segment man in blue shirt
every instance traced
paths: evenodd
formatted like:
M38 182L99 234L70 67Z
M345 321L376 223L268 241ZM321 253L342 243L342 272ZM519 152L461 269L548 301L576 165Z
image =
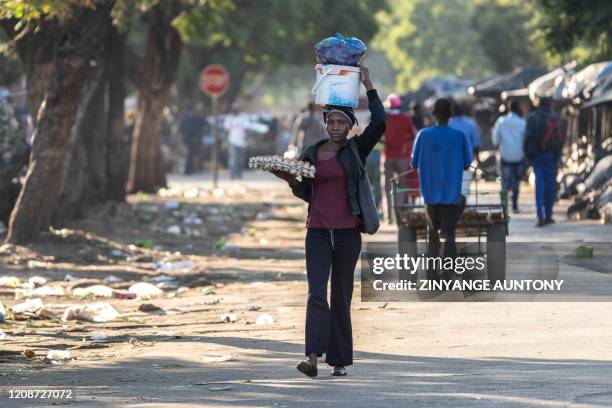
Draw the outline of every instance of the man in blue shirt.
M436 120L436 126L429 128L423 129L418 133L412 155L412 166L418 169L421 192L425 203L429 229L428 256L439 256L440 245L439 230L443 234L445 241L444 257L452 257L456 256L455 233L456 225L465 207L465 198L461 193L463 171L470 166L472 159L472 153L466 137L463 133L448 126L448 122L452 112L450 100L441 98L434 103L433 114Z
M448 126L464 133L474 158L478 161L478 155L480 147L480 129L474 119L467 115L468 109L460 103L453 103L453 115L449 121ZM473 177L472 171L468 169L463 172L462 194L467 195L469 192L469 187Z

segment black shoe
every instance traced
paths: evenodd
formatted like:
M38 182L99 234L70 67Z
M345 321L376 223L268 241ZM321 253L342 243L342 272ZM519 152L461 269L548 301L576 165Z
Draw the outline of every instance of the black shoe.
M555 223L554 219L551 218L551 217L544 219L544 224L546 225L550 224L554 224Z
M520 213L520 211L518 207L517 208L513 208L512 211L512 212L516 214L519 213Z
M542 227L546 225L547 225L544 220L538 220L536 224L535 223L535 227Z
M332 371L331 375L334 376L345 376L347 375L347 371L345 367L343 366L335 366Z
M297 364L296 369L309 377L315 377L319 374L318 373L317 365L310 362L310 360L306 360Z

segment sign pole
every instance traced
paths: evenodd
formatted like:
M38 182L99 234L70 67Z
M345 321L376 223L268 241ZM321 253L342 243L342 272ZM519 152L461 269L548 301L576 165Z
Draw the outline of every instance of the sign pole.
M212 103L213 129L213 140L212 161L213 183L213 188L217 188L218 184L219 162L218 158L219 154L219 148L218 115L218 96L212 94L211 99L212 99Z
M217 189L219 174L219 161L220 139L218 124L218 98L226 92L230 85L230 76L228 71L222 65L216 64L206 66L200 73L199 78L199 84L200 88L203 92L211 97L212 107L213 127L212 132L213 136L213 140L211 156L211 162L213 177L213 187Z

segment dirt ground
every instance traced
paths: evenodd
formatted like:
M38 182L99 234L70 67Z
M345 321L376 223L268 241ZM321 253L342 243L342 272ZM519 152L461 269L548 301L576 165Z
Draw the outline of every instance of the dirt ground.
M15 276L25 283L31 276L41 276L65 290L65 296L43 296L44 313L10 313L8 309L26 299L16 299L19 288L0 287L0 297L7 311L6 321L0 325L7 337L0 341L0 406L49 406L57 404L77 406L203 407L388 406L395 404L428 407L556 406L589 407L612 406L612 310L609 303L361 303L357 279L353 307L355 362L346 378L332 378L322 363L318 379L305 378L293 368L302 357L306 291L303 239L306 207L280 182L265 176L250 174L247 182L224 182L214 191L207 179L174 177L170 188L155 196L131 195L128 204L107 205L94 209L88 217L46 234L40 241L27 247L1 246L0 251L0 276ZM554 239L611 241L612 228L595 222L560 222L547 229L534 229L531 194L525 193L522 202L525 211L511 220L512 240L550 240ZM107 323L60 319L67 306L107 301L119 314ZM11 389L71 389L75 400L21 400L9 397ZM147 299L118 299L137 281L161 287L163 294ZM111 298L75 298L75 289L101 283L115 289ZM373 240L394 241L395 227L385 225ZM70 350L70 358L57 361L46 359L49 350ZM602 285L612 286L612 276L602 274ZM165 269L179 261L180 269Z

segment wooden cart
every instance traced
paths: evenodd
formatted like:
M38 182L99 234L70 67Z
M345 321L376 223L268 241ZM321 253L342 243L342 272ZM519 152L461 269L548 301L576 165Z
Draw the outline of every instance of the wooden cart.
M506 251L505 244L508 233L508 217L507 194L501 187L501 180L497 176L495 182L497 187L491 191L490 187L484 190L483 170L476 168L474 178L470 184L469 192L466 196L466 206L456 228L456 237L476 237L478 255L487 255L487 279L494 281L505 279L506 271ZM428 229L425 208L418 188L407 187L405 180L414 169L391 178L394 204L393 205L398 226L398 248L400 253L415 252L417 247L413 244L420 240L428 240ZM397 199L401 195L405 197L404 203L399 204Z

